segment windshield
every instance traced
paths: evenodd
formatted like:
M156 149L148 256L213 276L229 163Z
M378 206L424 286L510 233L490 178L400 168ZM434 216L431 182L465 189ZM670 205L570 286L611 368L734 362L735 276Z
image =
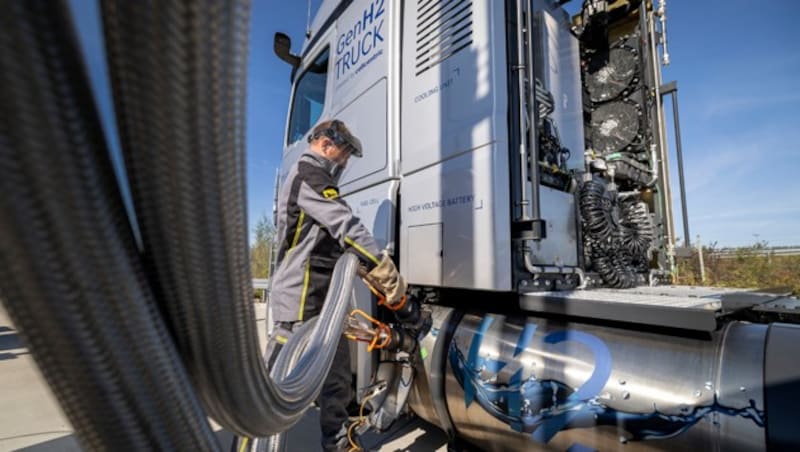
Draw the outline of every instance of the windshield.
M324 109L329 57L329 50L326 48L313 62L299 78L295 85L295 89L290 116L290 120L287 137L287 144L291 144L301 139L319 119Z

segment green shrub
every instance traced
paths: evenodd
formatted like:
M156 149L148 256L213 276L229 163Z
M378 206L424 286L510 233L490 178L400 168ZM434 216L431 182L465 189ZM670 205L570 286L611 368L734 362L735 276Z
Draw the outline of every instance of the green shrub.
M778 288L790 288L794 296L800 296L800 256L778 256L768 251L765 242L761 242L749 247L737 249L735 255L724 257L718 254L715 245L703 247L703 255L705 267L705 282L700 282L699 260L696 252L689 258L681 259L677 261L676 283L686 285L700 285L739 288L755 288L759 289Z

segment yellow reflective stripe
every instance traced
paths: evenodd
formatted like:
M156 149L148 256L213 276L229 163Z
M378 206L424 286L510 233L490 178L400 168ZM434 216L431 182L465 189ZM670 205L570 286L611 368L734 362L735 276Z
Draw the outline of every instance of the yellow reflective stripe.
M297 244L298 243L301 230L305 215L305 211L301 209L299 218L296 229L291 246L290 246L289 250L293 249Z
M288 340L286 337L280 335L276 335L275 337L276 341L280 344L286 344Z
M304 279L304 283L301 298L301 302L299 311L298 316L298 320L303 320L304 306L306 301L309 284L310 274L310 260L306 260L306 267Z
M370 253L365 249L349 237L345 237L345 242L349 245L354 248L372 261L377 265L380 265L380 260L375 256Z
M245 437L241 439L242 440L240 444L239 452L244 452L247 448L247 446L249 438Z

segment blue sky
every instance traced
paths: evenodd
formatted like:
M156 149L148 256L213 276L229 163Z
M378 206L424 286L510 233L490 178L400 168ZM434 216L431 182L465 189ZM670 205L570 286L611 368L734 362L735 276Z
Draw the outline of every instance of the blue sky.
M800 93L800 49L794 44L800 41L800 27L795 23L800 11L800 3L795 0L752 1L732 0L677 1L668 0L668 36L672 64L664 70L664 81L678 80L682 138L685 160L688 204L692 240L699 233L704 243L716 242L721 246L738 246L766 240L771 245L800 245ZM273 34L281 30L293 37L293 51L299 52L307 19L306 1L252 0L252 14L247 113L248 204L251 227L264 214L271 215L275 170L279 164L283 132L289 97L289 67L275 57L272 51ZM113 130L112 113L104 64L96 0L70 0L107 130ZM675 201L676 229L682 234L674 149L671 145L673 194ZM320 0L312 0L312 10L316 10ZM573 0L570 10L580 5L580 0ZM119 148L114 139L111 148Z

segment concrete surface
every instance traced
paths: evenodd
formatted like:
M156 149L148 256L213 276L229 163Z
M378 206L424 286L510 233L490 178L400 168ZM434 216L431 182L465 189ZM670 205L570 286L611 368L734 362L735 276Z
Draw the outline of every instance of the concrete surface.
M18 450L27 452L74 451L82 450L74 435L71 427L50 390L45 383L29 352L22 342L4 309L0 308L0 451ZM365 433L362 444L369 450L425 452L446 450L446 436L438 429L419 419L401 419L385 433ZM318 409L311 409L298 424L288 433L287 451L320 451L319 442ZM265 344L265 305L256 303L256 313L261 344ZM232 438L231 434L212 422L224 450L228 450Z

